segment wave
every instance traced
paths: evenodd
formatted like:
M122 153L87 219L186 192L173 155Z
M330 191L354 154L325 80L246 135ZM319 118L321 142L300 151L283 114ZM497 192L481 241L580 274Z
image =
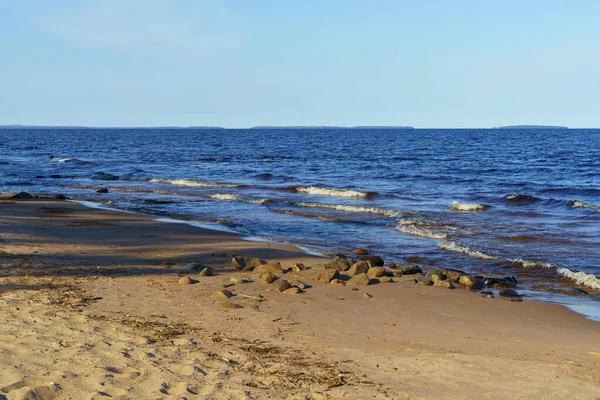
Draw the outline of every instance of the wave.
M76 161L78 159L74 158L68 158L70 157L65 158L57 157L53 157L52 159L51 157L51 162L65 163L66 162Z
M505 199L512 203L519 204L529 204L537 202L541 200L540 198L531 195L523 194L511 194L506 196L505 195Z
M595 205L576 200L572 201L568 201L569 205L573 208L582 208L594 210L598 212L600 212L600 207Z
M245 196L230 194L209 194L204 197L220 200L227 201L233 201L264 205L265 204L272 204L274 201L271 199L262 199L254 198L249 196Z
M293 204L297 205L295 206L306 208L316 208L327 209L351 213L361 213L381 215L389 217L396 217L401 215L401 212L391 210L387 210L371 207L354 206L344 205L330 204L312 203L302 202L298 202Z
M576 284L589 287L595 289L600 290L600 279L593 274L589 274L582 272L576 272L572 271L567 268L562 267L557 268L557 273L562 276L575 281Z
M437 246L441 249L454 252L466 254L472 257L481 259L486 260L497 260L499 257L489 255L477 250L472 249L467 246L464 246L456 242L449 241L445 241L438 244Z
M461 203L457 201L453 201L449 207L450 210L458 212L481 212L486 210L489 206L483 204L469 203Z
M324 188L311 186L312 187L296 187L295 192L299 193L303 193L311 195L324 196L349 197L351 198L356 197L373 197L378 193L372 192L364 192L351 190L333 189Z
M434 239L438 239L442 240L447 238L449 234L442 232L436 231L418 226L418 224L399 224L396 228L397 231L415 236L424 237Z
M229 184L224 184L207 182L190 179L169 179L153 178L148 181L154 183L164 183L173 185L177 186L190 187L209 187L232 188L238 187L241 185Z
M515 258L517 259L508 259L507 261L511 262L512 264L526 268L555 268L558 266L557 265L549 263L536 261L532 261L524 260L520 258Z

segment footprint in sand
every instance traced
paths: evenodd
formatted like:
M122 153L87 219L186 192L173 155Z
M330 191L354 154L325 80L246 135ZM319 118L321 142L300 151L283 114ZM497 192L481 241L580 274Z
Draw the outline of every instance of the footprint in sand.
M124 395L128 394L126 390L117 388L104 388L101 390L99 390L90 394L86 397L86 400L106 400L110 399L114 400L125 399Z
M118 368L112 367L106 367L106 376L111 376L117 379L124 378L130 379L135 377L142 376L142 371L135 368L129 367Z
M42 400L47 400L54 399L57 395L60 389L58 384L51 382L46 382L22 380L0 388L0 400L6 399L7 400L27 400L31 399Z

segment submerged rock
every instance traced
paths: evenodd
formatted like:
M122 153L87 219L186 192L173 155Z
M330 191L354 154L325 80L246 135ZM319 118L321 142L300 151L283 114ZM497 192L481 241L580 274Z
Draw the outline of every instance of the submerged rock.
M498 292L499 296L504 297L515 298L519 298L521 297L519 293L513 290L509 289L504 289Z
M96 189L96 193L104 194L109 192L107 188L101 188L97 190Z
M29 193L25 192L19 192L11 197L11 198L16 199L32 199L33 197L34 196Z

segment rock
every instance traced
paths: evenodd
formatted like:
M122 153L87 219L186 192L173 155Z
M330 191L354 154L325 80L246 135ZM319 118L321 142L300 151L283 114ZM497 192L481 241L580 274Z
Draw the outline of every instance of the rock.
M250 279L242 277L232 277L230 280L231 283L236 284L243 284L250 283L251 281Z
M415 278L416 283L424 285L431 286L433 285L433 281L432 281L428 278L425 277L425 276L417 274L414 274L411 276Z
M230 291L226 289L222 289L215 292L211 295L211 297L216 298L221 298L228 299L234 296L234 294Z
M110 181L119 180L119 176L113 175L108 173L100 172L96 172L98 173L94 173L91 178L97 180L101 180Z
M107 188L101 188L97 190L96 189L96 193L105 194L109 192Z
M259 274L258 279L261 283L270 284L274 282L278 279L278 277L272 273L268 272L270 273Z
M290 287L290 288L283 291L284 294L300 294L304 292L303 290L297 287Z
M251 258L238 256L232 257L232 264L235 269L239 269L245 271L251 271L255 269L255 267L259 266L267 262L259 258Z
M351 278L347 283L347 284L352 285L369 285L370 283L370 279L366 273L361 273Z
M469 288L480 289L484 287L483 281L475 277L473 277L466 275L462 275L459 279L458 283L459 283Z
M373 268L369 268L367 272L367 276L370 278L377 278L382 277L386 275L386 272L384 268L380 267L371 267Z
M359 255L368 255L369 253L368 249L360 248L358 249L352 250L352 253Z
M183 277L181 277L178 281L179 284L192 284L197 282L191 278L187 276Z
M328 283L334 279L339 278L339 271L332 269L322 269L315 268L293 273L296 276L300 278Z
M499 279L493 286L496 288L508 288L513 289L517 287L517 286L514 282L505 280L503 279Z
M396 282L407 283L415 284L418 281L414 277L419 275L411 275L407 276L399 275L400 276L396 277Z
M185 269L188 271L192 271L199 270L203 269L207 267L207 265L200 263L189 263L185 265Z
M384 276L377 278L380 284L381 283L393 283L394 281L392 277Z
M324 267L328 269L334 269L338 271L347 271L350 267L350 262L352 261L347 261L348 259L343 258L339 257L335 257L331 262L327 263Z
M280 275L283 274L283 270L280 263L272 261L266 264L259 265L254 268L254 272L259 273L271 273Z
M450 282L446 280L437 280L439 281L435 281L433 285L435 287L441 287L449 289L455 289L455 286Z
M347 272L348 274L349 275L354 276L363 273L367 273L371 267L370 263L366 261L361 261L352 265Z
M372 256L368 255L360 258L361 261L367 261L371 262L372 265L377 266L384 266L384 262L382 258L378 256Z
M404 275L409 275L422 274L423 272L421 268L416 265L408 265L404 266L399 266L399 268L397 268L397 272L399 272Z
M61 194L58 194L54 196L55 199L60 200L64 200L68 199L65 195Z
M364 292L361 296L362 298L369 299L373 297L370 293Z
M510 275L512 276L508 276L501 278L507 281L509 281L515 283L517 286L518 282L517 280L514 276Z
M463 271L455 269L446 269L441 272L448 277L447 278L447 279L453 282L458 282L461 276L467 274Z
M275 292L283 292L290 288L291 286L286 280L280 279L271 284L270 290L274 291Z
M235 303L224 302L219 304L219 307L223 309L237 309L244 308L240 305Z
M56 179L61 179L62 177L63 176L56 174L52 174L54 175L50 175L49 178Z
M504 289L499 291L498 295L502 297L516 298L520 298L521 297L519 293L513 290L509 289Z
M307 269L305 265L301 263L297 263L290 266L290 270L295 272L302 271Z
M198 274L198 276L211 276L213 275L212 270L210 267L204 267Z
M509 301L514 302L521 302L524 300L520 297L516 298L511 298L511 300Z
M330 284L341 285L345 285L345 282L342 280L338 278L337 278L330 280Z
M435 282L439 281L443 281L447 279L447 277L442 271L438 270L428 270L425 276L429 279L435 283Z
M296 287L302 289L306 289L311 287L311 286L304 282L297 279L292 279L287 282L293 287Z
M19 192L11 197L11 198L16 199L32 199L33 197L34 196L29 193L25 192Z

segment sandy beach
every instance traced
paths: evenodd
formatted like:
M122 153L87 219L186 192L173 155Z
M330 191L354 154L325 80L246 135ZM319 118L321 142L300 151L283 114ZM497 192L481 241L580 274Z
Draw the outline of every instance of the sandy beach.
M487 298L464 290L422 285L394 276L394 282L362 286L314 281L285 270L293 264L324 264L330 260L309 255L292 246L245 240L239 235L194 227L186 224L158 222L150 216L89 208L73 202L50 199L12 200L9 195L0 195L0 343L0 399L470 399L600 399L600 324L559 306L535 301L512 302L505 298ZM309 285L300 295L273 291L274 284L262 283L257 272L234 269L232 257L236 255L280 262L283 268L278 281L300 279ZM190 263L207 264L213 272L208 277L199 273L204 267L187 271ZM352 249L338 249L349 256ZM189 276L191 284L182 283Z

